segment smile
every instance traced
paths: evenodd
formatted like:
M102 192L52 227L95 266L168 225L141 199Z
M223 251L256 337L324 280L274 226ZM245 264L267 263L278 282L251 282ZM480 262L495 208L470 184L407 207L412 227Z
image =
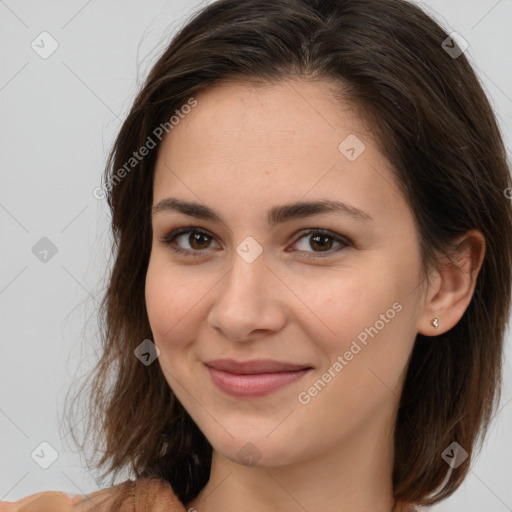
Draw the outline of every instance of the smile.
M297 370L262 373L238 374L206 366L209 372L213 382L218 389L231 396L242 398L261 397L266 396L280 389L285 386L298 380L310 372L313 368L304 368Z

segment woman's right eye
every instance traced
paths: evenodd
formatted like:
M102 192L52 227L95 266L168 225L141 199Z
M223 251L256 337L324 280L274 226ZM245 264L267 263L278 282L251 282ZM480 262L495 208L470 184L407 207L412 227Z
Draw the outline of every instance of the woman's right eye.
M173 251L177 253L193 256L200 256L205 253L214 237L203 231L197 228L180 228L169 233L163 237L162 237L160 241L170 246ZM181 244L189 245L191 249L182 247Z

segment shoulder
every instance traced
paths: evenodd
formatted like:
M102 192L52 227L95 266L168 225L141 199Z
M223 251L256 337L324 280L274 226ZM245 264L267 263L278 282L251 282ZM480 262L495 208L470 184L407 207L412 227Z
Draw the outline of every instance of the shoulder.
M72 496L63 492L53 491L39 492L15 502L0 502L0 512L142 512L186 512L184 506L174 493L169 483L160 479L145 479L128 480L120 484L85 495L78 495Z

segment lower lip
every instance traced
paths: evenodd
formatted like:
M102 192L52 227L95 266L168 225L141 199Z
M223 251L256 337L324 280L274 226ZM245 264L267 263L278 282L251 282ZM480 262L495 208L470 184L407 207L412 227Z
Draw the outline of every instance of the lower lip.
M207 367L214 383L220 390L232 396L241 398L260 397L268 395L286 385L296 381L311 371L311 369L305 369L296 371L292 371L244 375L229 373L209 367Z

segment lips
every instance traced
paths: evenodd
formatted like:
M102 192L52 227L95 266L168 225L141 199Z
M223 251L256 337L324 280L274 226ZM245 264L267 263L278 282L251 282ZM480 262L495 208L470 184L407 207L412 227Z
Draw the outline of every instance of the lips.
M229 395L239 398L253 398L265 396L301 378L312 370L311 366L268 360L257 360L242 362L226 359L207 361L205 363L213 382L220 390Z

